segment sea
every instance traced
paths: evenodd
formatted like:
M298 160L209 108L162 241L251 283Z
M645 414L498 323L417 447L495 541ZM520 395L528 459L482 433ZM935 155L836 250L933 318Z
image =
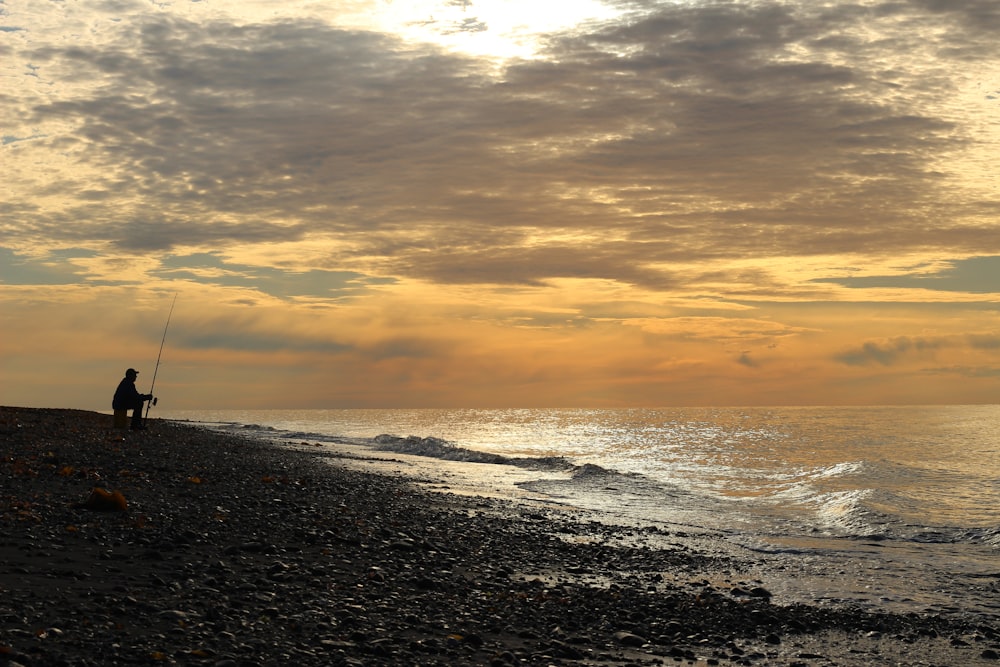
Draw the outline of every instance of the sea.
M972 615L993 623L1000 613L1000 405L945 406L605 409L395 409L171 411L156 416L200 423L210 428L281 442L357 453L359 459L382 457L394 472L433 481L428 487L445 492L498 497L555 508L610 523L701 539L708 548L740 561L781 600L906 613Z

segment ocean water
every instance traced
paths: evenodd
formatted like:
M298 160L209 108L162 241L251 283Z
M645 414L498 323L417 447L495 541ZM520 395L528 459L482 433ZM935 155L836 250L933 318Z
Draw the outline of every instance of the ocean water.
M448 475L467 491L509 494L601 515L604 520L707 536L753 566L756 575L787 600L890 609L894 611L969 614L1000 618L1000 406L922 406L912 407L423 410L165 411L159 417L203 422L215 428L274 439L385 452L448 466Z

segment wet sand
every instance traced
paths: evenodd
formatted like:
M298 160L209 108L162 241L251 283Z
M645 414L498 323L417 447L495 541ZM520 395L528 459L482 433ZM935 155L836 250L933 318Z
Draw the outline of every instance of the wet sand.
M146 432L113 431L109 415L72 410L0 408L0 665L108 665L113 664L296 665L959 665L998 664L1000 635L995 618L884 613L782 600L749 574L757 566L713 549L709 538L658 528L640 529L608 525L560 509L450 492L439 481L434 492L406 477L386 473L384 463L317 447L287 447L215 433L195 426L152 420ZM103 506L87 502L96 487L121 496Z

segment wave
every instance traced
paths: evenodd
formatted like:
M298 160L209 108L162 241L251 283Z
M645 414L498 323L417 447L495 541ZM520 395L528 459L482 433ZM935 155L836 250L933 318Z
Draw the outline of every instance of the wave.
M238 428L245 431L277 432L279 430L272 426L256 424L242 424L232 423L227 425L233 428Z
M995 547L1000 547L1000 526L996 527L979 529L965 531L964 536L967 540L981 543Z
M822 527L843 533L848 537L863 539L887 539L895 534L894 526L897 522L894 517L875 510L873 499L880 493L872 489L854 489L856 490L834 492L822 494L815 499L817 518Z
M232 422L224 421L214 422L206 421L176 420L173 422L194 424L207 429L229 433L272 434L278 434L281 430L272 426L253 423Z
M372 442L377 450L456 461L495 464L502 464L507 462L506 458L500 455L485 453L456 446L444 440L434 437L421 437L415 436L401 437L385 434L373 437Z
M913 542L927 544L976 544L1000 549L1000 527L979 528L949 527L930 528L924 527L917 527L907 539Z
M804 527L804 533L813 534L819 533L831 537L851 540L907 542L919 544L976 544L1000 548L1000 527L977 527L946 525L931 525L913 519L920 515L913 503L913 499L901 494L881 489L865 488L815 494L809 501L801 501L799 505L812 507L813 524ZM911 508L905 515L902 508Z
M861 459L843 462L801 470L790 479L750 501L762 512L778 516L808 531L821 533L830 537L863 540L897 540L928 543L948 543L981 539L973 537L984 531L947 525L947 521L934 522L944 518L928 491L931 471L890 461ZM1000 546L1000 536L995 542Z
M511 457L460 447L440 438L412 436L404 437L383 434L372 438L371 442L379 451L389 451L404 454L436 458L444 460L502 465L510 465L533 470L565 470L573 468L573 464L564 457Z
M577 467L573 470L572 475L573 479L606 479L614 477L637 477L633 474L627 474L612 470L593 464L588 463Z
M563 496L567 493L581 493L585 494L613 492L648 497L653 504L678 495L676 489L638 473L623 472L591 463L577 464L565 457L556 456L536 457L510 457L457 446L441 438L412 436L402 437L385 434L372 438L371 443L378 450L461 462L516 466L523 469L542 472L568 473L568 477L556 478L547 477L536 480L517 482L519 487L541 493Z
M872 463L862 460L856 461L847 461L825 466L815 468L809 472L808 476L815 479L821 479L842 478L852 476L858 476L867 472L872 468Z

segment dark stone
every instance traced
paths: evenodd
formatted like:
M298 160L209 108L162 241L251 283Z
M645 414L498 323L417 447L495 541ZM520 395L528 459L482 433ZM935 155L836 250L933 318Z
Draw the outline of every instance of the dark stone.
M620 631L615 633L615 638L620 644L631 647L641 647L647 643L645 639L639 636L629 632Z

